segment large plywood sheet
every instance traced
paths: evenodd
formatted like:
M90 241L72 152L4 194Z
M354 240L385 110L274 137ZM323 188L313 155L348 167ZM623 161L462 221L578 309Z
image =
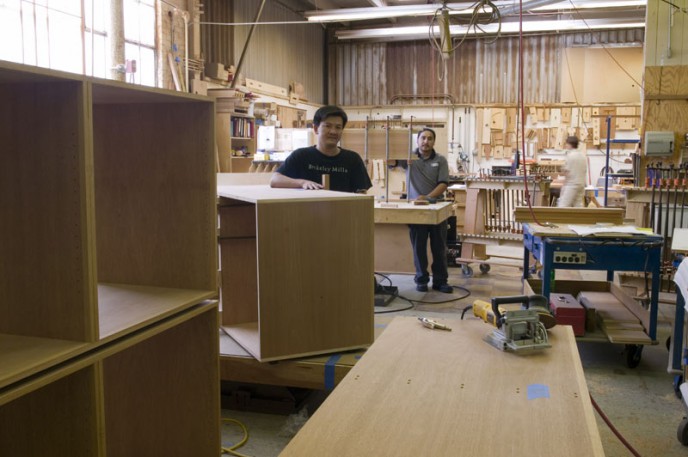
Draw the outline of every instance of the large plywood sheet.
M441 320L454 329L450 332L426 329L413 317L400 317L395 319L285 449L282 456L404 456L496 456L511 455L535 457L555 455L565 457L604 456L574 337L570 327L555 327L549 331L552 348L525 356L500 351L481 340L492 328L477 319ZM537 418L537 426L525 418Z

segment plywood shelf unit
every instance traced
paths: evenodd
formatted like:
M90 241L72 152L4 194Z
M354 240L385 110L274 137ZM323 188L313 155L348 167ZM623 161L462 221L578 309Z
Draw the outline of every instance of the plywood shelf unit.
M373 342L373 199L369 196L327 191L308 191L293 189L273 189L263 185L218 186L220 223L220 241L222 277L222 328L258 360L267 361L362 347Z
M248 172L249 168L257 149L257 128L255 122L255 118L241 113L219 111L215 113L216 137L219 163L220 167L219 172ZM246 155L237 155L241 152Z
M216 331L198 332L217 325L217 304L206 299L216 296L215 195L213 104L206 99L90 78L0 61L0 218L11 223L0 224L0 275L7 280L0 290L0 455L39 455L102 456L145 454L147 446L161 446L154 452L216 455L219 451L216 351ZM167 391L182 407L162 418L168 400L156 397L158 391ZM126 407L151 420L134 431ZM209 391L198 406L196 392L181 389L190 383ZM203 423L208 429L193 436L185 432L190 423ZM166 441L168 435L186 437L176 448ZM144 383L147 378L165 379L163 388ZM129 356L138 362L109 368ZM186 354L164 363L170 354ZM33 439L37 427L45 439ZM192 364L187 368L177 367L183 360Z

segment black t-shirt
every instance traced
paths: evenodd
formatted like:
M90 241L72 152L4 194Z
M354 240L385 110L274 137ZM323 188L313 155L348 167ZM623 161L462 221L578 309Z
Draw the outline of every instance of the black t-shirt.
M316 147L312 146L295 150L289 155L284 163L279 168L277 172L293 179L305 179L321 184L323 174L330 174L330 190L346 192L353 192L369 189L372 185L363 161L357 153L346 149L340 149L340 153L333 157L328 156L320 152Z

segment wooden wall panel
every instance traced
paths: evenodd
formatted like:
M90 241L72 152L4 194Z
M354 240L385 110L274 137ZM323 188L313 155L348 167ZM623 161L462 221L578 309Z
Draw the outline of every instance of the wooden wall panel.
M427 41L378 43L336 42L330 46L331 66L330 84L336 85L335 102L346 105L371 105L388 104L395 95L410 95L449 94L457 104L515 104L517 100L518 62L518 37L503 37L492 45L480 40L470 40L463 43L452 55L447 63L447 74L443 80L438 80L437 65L437 55ZM562 50L567 47L590 44L609 43L642 43L644 34L642 28L626 31L608 31L524 37L525 99L527 103L560 103L562 60ZM367 60L367 66L354 65L353 58L360 48L367 55L379 54L379 60ZM365 90L352 89L361 81L365 81ZM433 103L432 99L422 98L417 103ZM438 98L433 102L440 103L442 99Z
M326 97L324 79L326 34L321 25L314 23L293 24L274 24L256 27L246 55L241 73L247 77L278 86L287 88L292 80L304 85L307 100L312 103L324 103ZM283 22L304 21L303 16L286 8L281 2L267 2L260 19L261 22ZM240 23L249 23L253 21L260 2L253 0L234 0L234 21ZM249 32L248 26L231 27L234 31L233 55L237 63Z

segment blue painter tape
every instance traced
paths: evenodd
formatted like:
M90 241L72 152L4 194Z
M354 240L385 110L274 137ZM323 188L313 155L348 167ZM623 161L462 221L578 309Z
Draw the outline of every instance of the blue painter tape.
M548 385L536 384L532 384L527 386L527 396L528 400L532 400L538 398L550 398L549 389Z
M384 328L388 325L386 324L374 324L374 327L377 328Z
M334 389L335 385L335 368L336 364L342 355L340 354L335 354L330 357L325 364L324 371L324 379L325 389L329 391Z
M362 356L361 355L357 355L353 357L357 360L361 359ZM688 364L688 363L686 364L687 366Z

